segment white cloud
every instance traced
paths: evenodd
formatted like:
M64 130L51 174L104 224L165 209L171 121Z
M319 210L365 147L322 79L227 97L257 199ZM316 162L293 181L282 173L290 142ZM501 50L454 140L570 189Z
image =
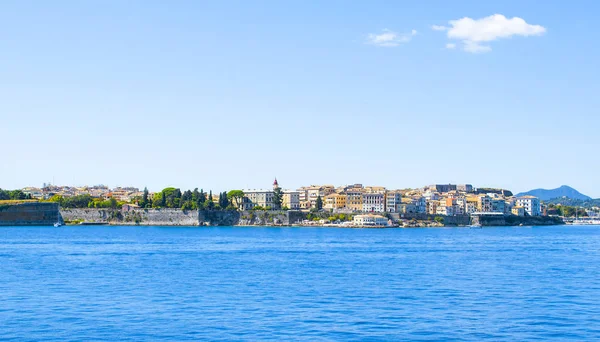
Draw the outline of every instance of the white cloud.
M463 47L464 51L472 53L483 53L491 51L491 47L488 45L484 45L477 42L469 41L465 41L462 43L464 43Z
M432 30L439 31L444 31L448 29L447 27L438 25L433 25L431 26Z
M538 36L544 34L547 30L542 26L529 24L523 19L518 17L508 18L500 14L495 14L490 16L479 19L474 19L466 17L456 20L449 21L450 27L446 27L434 25L431 29L438 30L447 30L447 37L450 39L460 40L463 44L463 49L468 52L475 53L491 52L491 47L487 44L481 44L503 38L510 38L514 36Z
M417 31L413 30L409 33L397 33L388 29L384 29L381 34L367 34L367 43L370 44L383 47L395 47L407 43L411 41L413 36L417 35Z
M456 45L457 44L451 43L447 43L446 46L447 49L455 49Z

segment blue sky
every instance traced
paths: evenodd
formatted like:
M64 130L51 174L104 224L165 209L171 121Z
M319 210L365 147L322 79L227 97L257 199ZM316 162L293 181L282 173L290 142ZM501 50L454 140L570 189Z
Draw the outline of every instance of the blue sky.
M269 187L274 176L288 189L309 184L363 183L397 188L416 187L434 183L471 183L477 186L496 186L518 191L568 184L591 196L600 198L600 186L596 181L598 163L598 62L596 2L532 1L369 1L359 2L337 1L5 1L0 4L0 110L3 164L0 170L0 188L18 188L54 180L58 184L82 184L132 185L157 190L167 186L212 189ZM485 20L496 13L505 16L506 21ZM476 52L464 50L469 44L484 48ZM511 21L513 17L522 18L526 24ZM433 25L443 26L443 30L432 30Z

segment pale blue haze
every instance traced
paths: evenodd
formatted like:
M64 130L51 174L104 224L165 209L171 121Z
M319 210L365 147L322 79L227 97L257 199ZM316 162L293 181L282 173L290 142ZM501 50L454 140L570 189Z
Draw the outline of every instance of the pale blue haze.
M598 165L599 49L595 39L599 36L596 14L600 6L594 1L374 1L3 1L0 5L0 126L2 133L1 188L16 188L48 182L77 185L105 183L110 186L133 185L158 190L166 186L215 189L268 187L275 175L286 189L313 183L347 184L356 182L399 188L449 182L508 188L516 192L568 184L590 196L600 198L600 187L596 181ZM429 27L467 16L477 19L497 13L546 27L545 35L492 41L492 52L481 54L445 49L446 35ZM386 29L401 32L419 31L410 42L392 49L365 44L367 35Z
M46 227L0 228L0 339L12 341L54 341L245 340L396 341L400 340L457 341L516 341L555 340L592 341L600 339L600 231L595 227L561 227L461 229L363 229L247 228L67 227L57 229Z

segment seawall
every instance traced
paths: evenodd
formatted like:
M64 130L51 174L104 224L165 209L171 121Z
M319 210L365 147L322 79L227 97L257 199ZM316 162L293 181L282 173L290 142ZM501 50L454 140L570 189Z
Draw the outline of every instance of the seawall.
M57 203L29 203L0 205L0 226L53 225L58 220L69 223L109 224L118 225L177 226L228 226L241 225L245 226L282 225L291 225L298 224L307 217L307 213L296 211L234 211L224 210L220 211L165 209L135 209L129 210L107 209L61 209L59 214ZM483 226L506 226L559 225L564 223L559 217L519 217L511 215L476 215L471 218L467 216L447 216L442 218L445 226L462 226L471 224L479 224ZM402 219L433 221L437 215L414 214L412 215L403 215ZM330 213L322 212L316 215L325 219ZM391 214L395 221L400 218L398 214Z
M44 226L52 226L58 221L63 222L58 210L58 204L54 203L22 203L20 204L6 204L0 205L0 226L31 226L35 225Z
M115 209L61 209L64 220L68 222L77 222L103 224L134 225L154 225L177 226L195 226L199 225L197 210L163 209L136 209L127 211Z
M474 215L472 218L472 223L477 225L486 226L534 226L557 225L561 225L565 223L560 217L536 216L527 216L501 215Z

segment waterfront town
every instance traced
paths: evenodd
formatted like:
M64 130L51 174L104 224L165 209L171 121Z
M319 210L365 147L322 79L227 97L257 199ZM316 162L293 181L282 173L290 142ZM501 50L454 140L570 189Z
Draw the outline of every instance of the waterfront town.
M396 216L397 220L422 216L433 216L437 218L462 217L471 217L479 215L497 215L521 217L557 216L556 208L547 206L534 196L514 196L510 190L490 188L477 188L470 184L435 184L413 189L388 189L384 187L359 184L353 184L341 186L327 185L316 185L304 186L294 190L281 188L276 178L270 188L236 190L220 193L218 197L202 192L211 209L215 208L247 211L272 209L311 212L324 212L345 217L352 218L351 223L362 226L391 224L390 218ZM167 188L161 192L154 193L134 187L122 187L110 188L104 185L76 187L45 184L41 188L31 187L24 188L20 191L29 198L44 201L85 196L98 201L109 200L119 204L119 208L131 209L142 208L164 208L203 209L207 206L186 206L183 198L197 198L189 190L182 193L179 189ZM167 189L171 189L181 200L170 204L165 201ZM322 219L319 223L329 223ZM194 194L200 193L195 189Z

